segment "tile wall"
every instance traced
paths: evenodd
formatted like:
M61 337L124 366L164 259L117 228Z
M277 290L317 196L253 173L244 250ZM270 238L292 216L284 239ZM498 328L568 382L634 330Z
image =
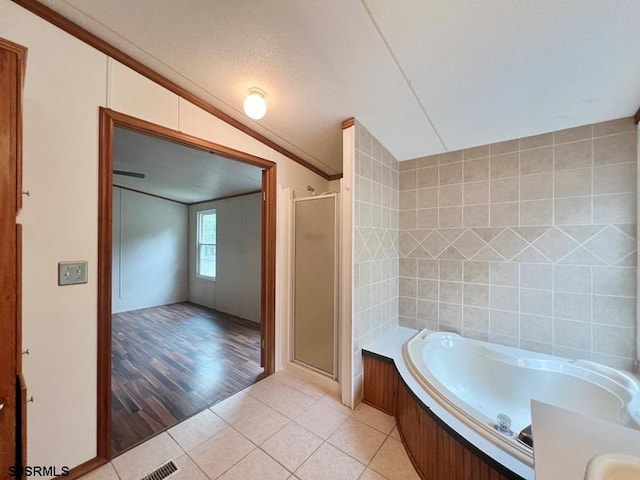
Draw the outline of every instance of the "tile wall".
M353 258L354 266L353 279L354 383L357 402L361 396L362 372L361 346L383 334L398 325L398 270L399 266L398 245L398 184L399 180L398 161L357 121L355 127L355 149Z
M637 129L629 118L401 162L399 166L399 217L400 325L451 331L470 337L573 358L584 358L623 368L632 368L636 358L636 193Z

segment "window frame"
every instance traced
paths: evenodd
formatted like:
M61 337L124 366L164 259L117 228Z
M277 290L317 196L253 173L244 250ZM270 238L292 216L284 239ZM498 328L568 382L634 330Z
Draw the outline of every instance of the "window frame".
M217 277L217 213L215 208L213 209L201 210L197 212L196 225L196 277L206 280L215 282ZM215 259L214 262L214 275L212 276L201 274L200 264L201 266L201 246L212 245L216 247ZM202 234L203 220L205 216L214 214L216 217L216 243L201 242Z

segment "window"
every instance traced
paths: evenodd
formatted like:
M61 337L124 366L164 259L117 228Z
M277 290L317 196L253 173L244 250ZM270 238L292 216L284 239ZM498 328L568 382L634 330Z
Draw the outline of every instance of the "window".
M216 210L208 210L198 212L197 249L198 254L197 263L197 276L210 279L215 279L216 275Z

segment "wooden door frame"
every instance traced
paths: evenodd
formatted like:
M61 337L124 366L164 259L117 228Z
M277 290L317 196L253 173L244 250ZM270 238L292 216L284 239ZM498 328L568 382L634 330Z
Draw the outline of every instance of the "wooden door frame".
M17 223L17 215L22 206L22 93L26 63L27 48L0 37L0 49L7 60L2 66L7 68L0 79L3 95L1 99L0 134L3 139L0 154L0 229L2 241L0 248L0 335L7 343L0 351L0 373L2 382L9 381L0 394L0 402L3 406L0 416L3 437L0 443L0 475L7 475L11 466L23 466L26 462L26 398L23 387L21 342L21 257L22 235L21 225Z
M105 108L100 108L98 227L98 345L97 386L97 457L106 460L111 460L111 345L112 323L111 313L112 291L112 223L113 143L115 128L117 127L149 135L183 145L211 152L236 161L263 168L263 180L261 288L261 312L262 360L266 376L275 371L275 281L276 189L276 163L262 158Z

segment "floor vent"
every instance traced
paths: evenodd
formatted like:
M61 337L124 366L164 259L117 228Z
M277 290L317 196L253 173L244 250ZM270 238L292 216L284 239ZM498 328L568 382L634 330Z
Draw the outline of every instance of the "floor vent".
M169 478L175 474L179 469L173 461L169 461L150 473L140 479L141 480L163 480Z

